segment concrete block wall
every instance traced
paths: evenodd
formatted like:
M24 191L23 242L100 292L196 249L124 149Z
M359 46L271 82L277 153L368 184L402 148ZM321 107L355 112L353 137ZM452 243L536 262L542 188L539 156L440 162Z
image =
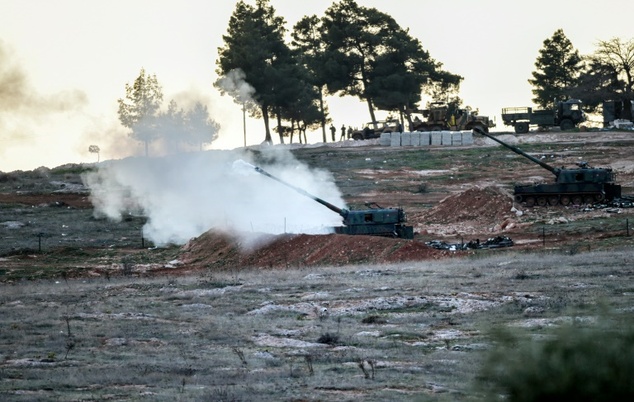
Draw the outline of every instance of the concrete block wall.
M452 132L451 134L452 138L452 140L451 138L452 144L450 144L454 146L458 145L458 146L462 145L462 133L460 132Z
M390 146L394 147L403 146L450 146L473 145L473 133L470 131L434 131L432 132L414 132L392 133L382 133L379 142L381 146Z
M421 133L419 132L412 132L411 135L411 146L420 146L421 144Z
M449 146L453 145L452 144L452 138L453 136L451 131L441 131L442 135L442 145Z

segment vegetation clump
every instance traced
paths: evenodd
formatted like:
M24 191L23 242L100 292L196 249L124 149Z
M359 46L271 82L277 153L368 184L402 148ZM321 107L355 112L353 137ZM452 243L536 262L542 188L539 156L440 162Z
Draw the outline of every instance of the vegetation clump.
M586 325L576 320L559 328L546 338L532 339L505 331L497 333L495 338L499 346L491 353L483 371L482 381L488 385L492 400L502 400L513 402L548 401L552 400L601 401L634 400L634 327L631 319L626 320L610 319L598 324Z

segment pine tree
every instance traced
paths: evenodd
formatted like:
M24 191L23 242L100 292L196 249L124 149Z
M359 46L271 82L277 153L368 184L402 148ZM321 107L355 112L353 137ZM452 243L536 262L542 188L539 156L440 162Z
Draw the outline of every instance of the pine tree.
M367 103L371 121L376 122L374 109L397 111L406 111L419 101L421 91L430 89L434 84L446 91L458 87L463 77L442 70L442 64L434 60L417 39L411 37L391 16L376 9L360 6L353 0L342 0L327 9L323 21L323 40L327 45L325 51L329 58L327 87L330 93L338 93L343 96L354 96Z
M536 70L532 73L533 79L527 80L534 88L532 92L534 96L533 101L535 104L545 108L551 107L556 100L563 100L569 97L569 92L575 87L582 68L582 60L577 50L573 48L571 41L566 37L562 29L558 29L551 38L544 40L543 46L535 63Z
M285 20L275 15L275 9L269 4L269 0L256 0L256 6L251 6L240 0L236 5L234 12L230 18L228 32L223 36L224 44L219 50L218 68L217 72L219 76L227 76L238 70L243 72L245 81L254 89L253 100L258 103L259 113L264 120L265 128L265 143L272 143L269 124L270 112L275 109L280 90L284 88L284 84L280 80L290 58L290 50L284 41L285 30L284 26ZM251 115L257 116L257 112L250 110Z
M148 151L149 143L157 138L159 134L157 128L159 116L159 109L163 100L163 96L162 89L158 82L156 75L146 75L145 69L141 69L139 76L135 80L133 85L126 84L125 87L126 94L125 98L118 99L119 107L118 112L120 121L122 125L132 130L130 135L137 140L144 142L145 148L145 155L148 156Z

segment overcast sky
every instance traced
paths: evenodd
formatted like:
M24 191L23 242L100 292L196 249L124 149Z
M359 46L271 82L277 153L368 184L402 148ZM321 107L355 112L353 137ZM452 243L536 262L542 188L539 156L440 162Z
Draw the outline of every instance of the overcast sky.
M124 97L125 84L133 82L142 68L156 76L163 89L166 102L174 98L181 107L198 100L208 105L211 115L222 127L219 139L212 148L234 148L243 145L242 113L230 98L220 96L214 88L217 53L235 5L235 1L183 0L0 0L0 171L25 170L41 166L54 167L65 163L94 162L98 156L87 151L90 144L101 147L101 160L143 153L142 145L128 139L117 118L117 99ZM633 38L634 0L606 0L601 3L587 0L537 0L525 2L502 0L357 0L358 4L388 13L422 43L423 47L449 71L464 76L460 94L464 103L497 120L500 130L500 108L507 106L530 106L532 97L529 79L543 41L560 28L582 54L593 53L597 41L619 37L625 40ZM304 15L321 15L332 4L332 0L270 0L278 15L286 19L288 29ZM370 118L365 105L354 99L337 97L328 100L335 125L359 126ZM259 144L264 138L263 122L250 119L247 123L247 144ZM309 134L309 142L320 141L321 133Z

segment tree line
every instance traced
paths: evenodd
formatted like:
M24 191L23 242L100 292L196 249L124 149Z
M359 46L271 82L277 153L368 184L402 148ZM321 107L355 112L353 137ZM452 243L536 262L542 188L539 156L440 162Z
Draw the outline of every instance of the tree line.
M327 106L324 101L325 95L353 96L366 103L372 122L376 121L375 110L395 111L401 119L409 119L410 113L420 101L423 92L435 98L447 99L450 94L457 94L462 77L444 70L441 63L433 59L418 39L414 38L389 15L373 8L359 6L354 0L342 0L331 5L322 16L306 16L296 23L290 32L290 44L286 40L285 20L277 15L268 0L257 0L254 7L239 0L230 19L227 34L223 36L224 45L218 49L219 53L217 74L222 78L239 70L254 90L252 98L246 103L251 117L263 118L265 129L265 142L271 142L271 126L275 128L283 144L284 127L289 127L291 133L321 128L323 141L326 142L326 127L329 120ZM221 92L232 96L236 102L244 104L245 99L217 84Z
M371 122L376 122L375 110L389 111L411 125L411 113L417 110L424 94L434 101L443 101L457 108L462 102L458 95L463 77L448 71L425 50L419 40L413 37L389 15L376 9L360 6L353 0L341 0L332 4L321 17L315 15L303 17L287 32L284 17L278 16L268 0L256 0L255 6L239 0L230 18L227 31L219 48L216 73L220 77L214 84L221 94L229 96L252 117L263 120L265 131L264 142L272 143L272 132L278 132L280 142L284 144L284 137L296 133L305 137L306 130L320 129L325 143L327 126L330 121L326 95L353 96L366 103ZM533 103L545 108L551 107L555 101L571 98L581 99L589 112L596 111L605 100L631 101L634 97L634 39L624 41L618 38L599 42L593 55L581 56L560 28L551 37L545 40L535 63L536 68L528 82L533 86ZM201 145L214 141L220 126L210 118L206 107L199 103L192 109L184 111L172 100L166 112L159 111L163 97L157 78L142 71L132 86L126 83L126 97L119 100L119 117L122 124L132 130L132 137L145 143L146 155L149 143L159 138ZM170 131L180 132L181 136L165 136Z

